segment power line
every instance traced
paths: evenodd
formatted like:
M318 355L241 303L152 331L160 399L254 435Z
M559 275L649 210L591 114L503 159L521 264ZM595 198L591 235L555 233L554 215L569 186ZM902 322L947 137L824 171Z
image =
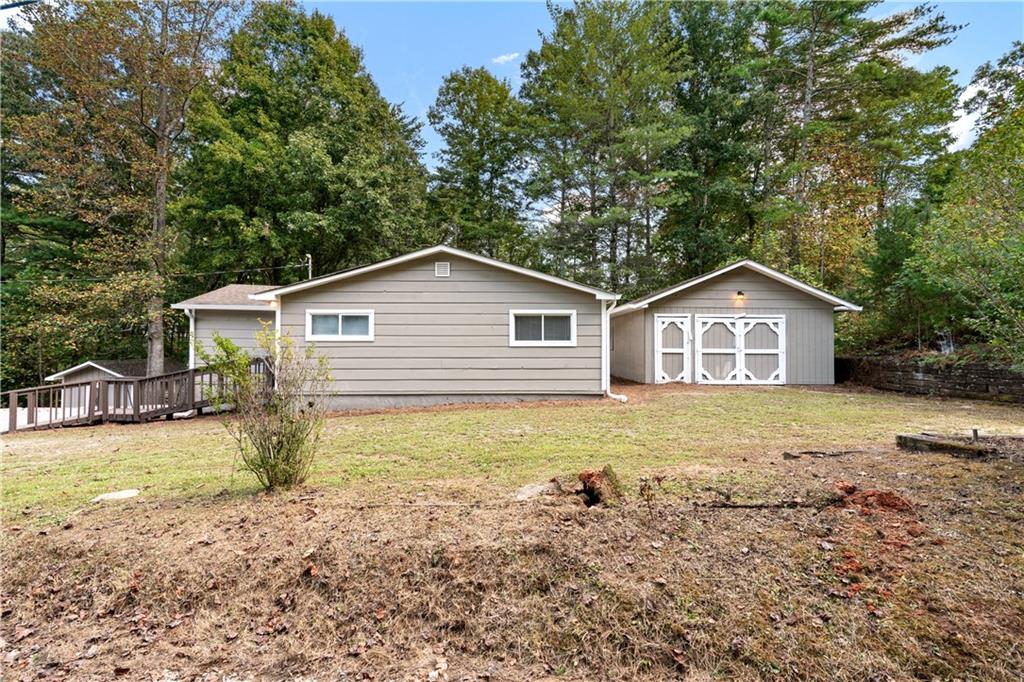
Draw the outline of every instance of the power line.
M278 266L232 270L226 270L192 273L178 273L160 276L166 278L187 277L194 277L227 274L236 274L277 270L289 268L308 268L307 263ZM62 283L85 282L100 282L109 281L113 278L45 278L9 279L0 281L0 284L16 283Z

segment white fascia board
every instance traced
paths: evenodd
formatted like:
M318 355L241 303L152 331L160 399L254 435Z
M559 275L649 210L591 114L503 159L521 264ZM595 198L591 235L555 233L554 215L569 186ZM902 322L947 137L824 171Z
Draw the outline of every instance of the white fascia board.
M267 304L194 304L180 303L172 304L170 307L174 309L189 310L235 310L266 311L274 309L274 302Z
M645 308L656 301L701 284L709 280L728 273L741 267L745 267L803 292L832 304L835 311L862 311L861 307L837 297L759 263L749 260L743 260L688 281L678 286L648 297L627 304L618 309L620 313Z
M90 366L94 368L107 373L116 378L124 378L122 375L99 365L91 361L87 361L67 369L50 375L44 378L44 381L54 381L72 373Z
M268 291L249 295L250 299L260 301L272 301L283 295L339 281L397 265L420 258L440 254L451 255L464 258L565 287L592 294L599 300L617 300L619 295L583 285L557 277L443 245L439 245L413 252L374 264Z
M618 306L611 310L609 314L612 317L627 314L645 309L649 306L646 304L626 304L622 306Z

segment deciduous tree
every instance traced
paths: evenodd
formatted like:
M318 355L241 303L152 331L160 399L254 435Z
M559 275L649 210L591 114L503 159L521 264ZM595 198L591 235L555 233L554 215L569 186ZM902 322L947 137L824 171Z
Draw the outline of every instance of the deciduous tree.
M63 0L30 5L23 10L32 35L23 57L35 73L46 75L32 96L45 104L12 120L12 142L34 180L19 196L24 212L74 218L92 227L96 263L117 264L113 270L95 270L99 280L125 269L140 274L128 281L135 289L133 300L144 301L149 373L162 372L164 355L164 300L165 280L175 241L167 222L170 176L186 126L192 95L210 71L229 7L224 0L95 1ZM105 296L97 294L95 305L102 305Z

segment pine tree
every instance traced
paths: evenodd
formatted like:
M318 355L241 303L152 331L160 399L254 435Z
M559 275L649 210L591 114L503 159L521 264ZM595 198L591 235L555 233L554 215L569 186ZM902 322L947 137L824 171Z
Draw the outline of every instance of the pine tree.
M522 187L525 158L523 154L523 107L513 94L507 81L497 79L485 69L466 67L445 77L428 117L446 145L438 154L439 163L431 181L432 219L444 227L447 240L456 246L505 260L524 262L535 259L535 250L525 230L525 200Z
M545 247L555 261L555 267L569 275L616 290L630 290L638 284L638 274L650 269L653 235L667 204L672 203L672 171L665 168L662 157L690 132L672 104L673 91L683 74L677 50L660 36L667 17L667 6L654 4L580 2L569 10L551 6L554 30L543 38L541 48L528 54L523 66L523 96L529 108L528 126L534 131L530 154L532 173L530 191L548 217Z

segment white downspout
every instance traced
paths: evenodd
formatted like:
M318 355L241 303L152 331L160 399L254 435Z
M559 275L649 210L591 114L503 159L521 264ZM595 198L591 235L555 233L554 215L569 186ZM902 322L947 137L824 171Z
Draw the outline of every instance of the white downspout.
M624 403L628 401L628 397L624 395L613 393L611 390L610 373L610 340L611 326L610 313L617 306L617 301L613 300L610 308L606 302L602 300L602 373L603 371L602 381L606 396L612 399Z
M195 368L195 320L196 310L189 308L185 308L185 312L189 319L189 353L188 366L190 370Z

